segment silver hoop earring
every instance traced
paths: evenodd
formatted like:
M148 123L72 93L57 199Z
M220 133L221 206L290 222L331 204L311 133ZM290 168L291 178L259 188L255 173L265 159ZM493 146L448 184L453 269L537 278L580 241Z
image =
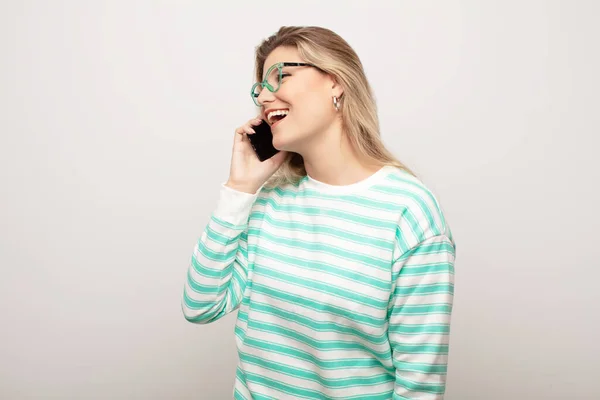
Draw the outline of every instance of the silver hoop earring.
M338 100L336 96L333 96L333 100L334 108L337 110L335 111L339 111L339 106L340 108L338 101Z

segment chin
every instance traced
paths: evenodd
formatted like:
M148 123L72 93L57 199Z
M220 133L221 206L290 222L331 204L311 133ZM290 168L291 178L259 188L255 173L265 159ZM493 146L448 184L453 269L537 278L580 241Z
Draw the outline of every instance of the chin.
M282 136L281 132L277 133L279 134L274 134L272 142L273 146L278 150L283 151L289 151L290 144L289 141L285 140Z
M273 143L273 147L278 150L281 151L290 151L288 147L284 144L274 140Z
M277 150L284 151L301 154L308 144L308 138L303 136L294 138L291 138L292 134L288 132L282 135L280 131L278 136L276 133L273 137L273 145Z
M277 132L273 134L272 144L277 150L290 152L294 152L299 153L299 150L303 148L310 136L296 132L284 129Z
M273 141L273 145L276 149L280 151L297 152L297 150L298 146L291 142L287 140L282 140L274 137Z

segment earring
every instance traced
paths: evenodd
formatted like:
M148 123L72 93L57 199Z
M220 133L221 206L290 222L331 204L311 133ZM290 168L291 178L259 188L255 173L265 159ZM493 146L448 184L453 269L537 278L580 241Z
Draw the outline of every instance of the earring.
M337 110L335 111L339 111L339 107L340 107L338 102L338 98L335 96L333 96L333 100L334 108Z

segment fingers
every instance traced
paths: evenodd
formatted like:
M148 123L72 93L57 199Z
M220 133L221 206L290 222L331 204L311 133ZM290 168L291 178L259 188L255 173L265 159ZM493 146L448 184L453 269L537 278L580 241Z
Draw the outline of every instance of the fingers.
M250 120L249 123L251 123L253 125L258 125L263 122L263 120L260 115L255 118Z
M235 140L238 141L242 141L245 139L247 134L252 134L256 133L252 126L256 126L261 124L263 119L257 118L249 120L246 124L245 124L235 129Z
M259 118L255 118L248 121L246 125L248 129L249 129L251 133L255 133L253 126L257 126L261 124L263 121L263 120Z
M243 126L242 126L235 129L234 138L234 148L239 143L243 142L247 139L245 130Z
M238 134L251 133L255 133L254 129L248 124L246 124L236 128L235 133Z

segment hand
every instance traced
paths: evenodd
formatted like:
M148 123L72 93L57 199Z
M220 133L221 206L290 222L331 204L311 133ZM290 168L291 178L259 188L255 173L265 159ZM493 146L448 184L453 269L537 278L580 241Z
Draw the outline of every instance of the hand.
M259 118L249 120L235 130L233 149L230 170L230 175L226 185L237 190L253 194L273 175L286 159L287 152L283 151L279 152L269 159L262 162L259 160L247 136L255 133L253 127L258 125L263 121Z

